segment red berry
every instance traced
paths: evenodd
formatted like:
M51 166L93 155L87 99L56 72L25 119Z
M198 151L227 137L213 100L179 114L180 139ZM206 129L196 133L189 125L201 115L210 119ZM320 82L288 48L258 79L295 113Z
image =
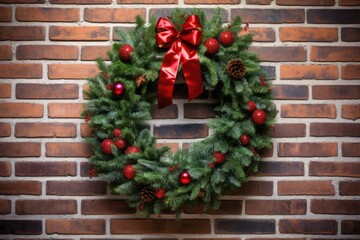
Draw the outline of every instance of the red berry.
M260 109L255 110L252 114L252 121L253 121L255 125L261 125L265 123L267 118L267 115L265 111Z
M213 157L214 157L216 161L215 160L216 164L221 164L225 161L226 157L227 156L223 153L219 151L217 151L213 153Z
M124 150L126 147L126 141L122 139L119 139L115 141L115 144L118 150Z
M220 38L219 36L220 42L221 44L225 46L228 46L232 44L234 40L234 34L230 31L225 31L221 33L220 34Z
M205 46L207 50L206 53L213 55L217 53L220 47L219 42L218 43L217 39L213 38L209 38L204 42L204 46Z
M138 153L141 152L140 148L139 148L135 146L131 146L127 148L125 152L126 155L134 153Z
M133 165L132 164L128 164L124 166L123 171L123 175L125 179L130 180L134 178L136 174L136 171Z
M250 143L250 137L246 134L242 134L240 138L240 141L243 146L248 146Z
M256 109L256 103L252 101L249 101L248 104L248 111L251 112L255 111Z
M101 148L101 150L103 153L108 155L112 153L111 146L111 145L115 144L114 143L112 139L106 139L104 140L103 140L100 146Z
M131 60L131 53L132 53L134 49L131 45L127 44L125 44L119 48L119 57L121 61L127 62Z
M166 194L166 190L164 188L160 188L156 190L155 193L156 198L160 199L164 198Z
M182 171L184 172L180 173L179 178L180 183L183 185L188 185L191 181L192 179L190 175L187 171Z
M115 137L116 138L121 136L121 130L116 128L113 130L113 137Z

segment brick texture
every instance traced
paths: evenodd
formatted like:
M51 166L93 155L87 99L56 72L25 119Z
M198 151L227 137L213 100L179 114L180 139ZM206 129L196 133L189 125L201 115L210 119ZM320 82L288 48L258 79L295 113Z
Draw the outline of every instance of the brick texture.
M75 162L34 162L28 161L30 162L16 162L15 165L15 175L18 176L31 176L35 177L48 176L76 176L77 171L76 164Z
M46 233L49 234L77 234L84 235L82 234L96 235L100 235L105 233L105 220L101 219L50 219L46 220Z
M53 84L49 85L37 84L16 84L16 98L19 99L77 99L79 96L79 86L75 84Z
M16 202L16 214L20 215L41 214L75 214L77 210L77 205L75 200L19 200L17 201Z
M79 9L75 8L51 8L31 7L20 7L16 8L16 14L15 16L17 21L34 22L75 22L79 21L79 17L80 13Z
M17 59L22 60L76 60L78 56L78 51L77 47L73 46L48 45L22 45L17 47L16 54Z

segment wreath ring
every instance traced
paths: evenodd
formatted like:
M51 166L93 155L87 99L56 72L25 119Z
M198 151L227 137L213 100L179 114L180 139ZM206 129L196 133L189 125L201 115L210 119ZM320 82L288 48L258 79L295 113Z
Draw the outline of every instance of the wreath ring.
M93 131L93 135L85 140L93 146L93 154L90 160L101 179L107 181L113 193L127 196L129 204L148 216L170 210L179 214L185 204L202 204L205 210L219 208L221 196L228 189L240 187L247 179L247 174L258 169L259 156L257 150L271 146L269 130L274 123L277 112L272 100L270 84L261 71L257 55L248 50L253 38L248 31L248 26L242 28L240 16L225 26L222 21L220 8L210 20L206 20L205 12L195 9L191 10L177 9L167 18L153 19L147 25L140 17L136 17L136 28L130 32L119 31L120 42L113 43L112 50L108 52L110 63L98 58L97 62L100 72L97 76L89 79L89 89L85 93L88 98L83 115L88 117L88 121ZM151 118L150 110L155 104L157 94L160 107L170 105L174 79L180 70L184 73L188 86L189 98L194 98L201 93L202 89L212 93L219 102L215 109L217 116L209 122L209 127L214 131L211 135L188 148L171 155L169 147L156 148L156 139L151 133L145 121ZM202 82L197 82L198 73Z

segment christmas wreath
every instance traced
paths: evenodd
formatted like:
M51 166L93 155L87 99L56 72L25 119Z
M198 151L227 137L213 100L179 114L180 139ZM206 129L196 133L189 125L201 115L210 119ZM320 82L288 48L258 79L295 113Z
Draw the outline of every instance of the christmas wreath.
M219 208L221 196L226 190L239 187L246 181L249 172L257 171L259 159L258 150L271 145L269 130L274 123L276 109L272 101L271 88L260 68L257 55L247 50L253 39L248 30L248 26L241 27L241 20L239 16L227 24L222 23L221 10L217 10L211 19L207 20L204 12L196 9L188 10L178 9L166 18L152 19L147 25L140 17L136 17L136 27L130 32L119 31L120 41L112 44L112 50L108 52L109 63L98 58L97 62L100 72L97 76L89 79L89 88L86 92L88 100L84 113L94 133L87 141L93 146L93 154L90 160L100 177L108 183L113 193L127 196L130 205L146 215L159 214L164 210L179 213L185 204L201 204L205 210ZM195 99L205 89L218 103L215 109L216 117L210 121L211 135L187 148L172 154L169 147L156 148L156 139L151 133L146 121L151 118L150 110L156 103L157 97L159 109L165 107L172 103L172 95L176 77L181 71L188 87L189 100Z

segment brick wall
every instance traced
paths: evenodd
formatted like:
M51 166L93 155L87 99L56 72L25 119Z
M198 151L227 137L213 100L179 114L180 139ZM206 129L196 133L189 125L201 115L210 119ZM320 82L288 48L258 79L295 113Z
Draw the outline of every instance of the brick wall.
M0 0L0 216L0 238L11 239L87 239L106 238L129 239L258 239L360 239L360 161L360 44L360 0L111 0ZM98 56L104 56L111 42L116 39L115 30L119 27L133 26L134 16L138 14L148 19L150 15L166 15L169 9L178 6L210 9L220 6L224 8L225 20L239 14L250 26L255 41L252 48L260 57L268 77L274 80L273 91L279 113L273 136L273 149L263 153L260 171L249 178L249 182L240 189L228 195L219 210L204 215L197 207L187 207L182 221L176 221L172 215L164 215L160 218L143 219L127 206L124 200L107 192L106 185L97 178L89 178L90 167L86 159L90 154L88 146L83 143L83 138L89 134L89 129L79 116L84 100L82 90L86 85L85 78L98 72L93 60ZM165 110L153 112L154 133L158 136L160 144L169 144L174 150L208 134L207 119L213 116L213 107L207 99L199 99L188 105L179 85L175 93L176 103Z

